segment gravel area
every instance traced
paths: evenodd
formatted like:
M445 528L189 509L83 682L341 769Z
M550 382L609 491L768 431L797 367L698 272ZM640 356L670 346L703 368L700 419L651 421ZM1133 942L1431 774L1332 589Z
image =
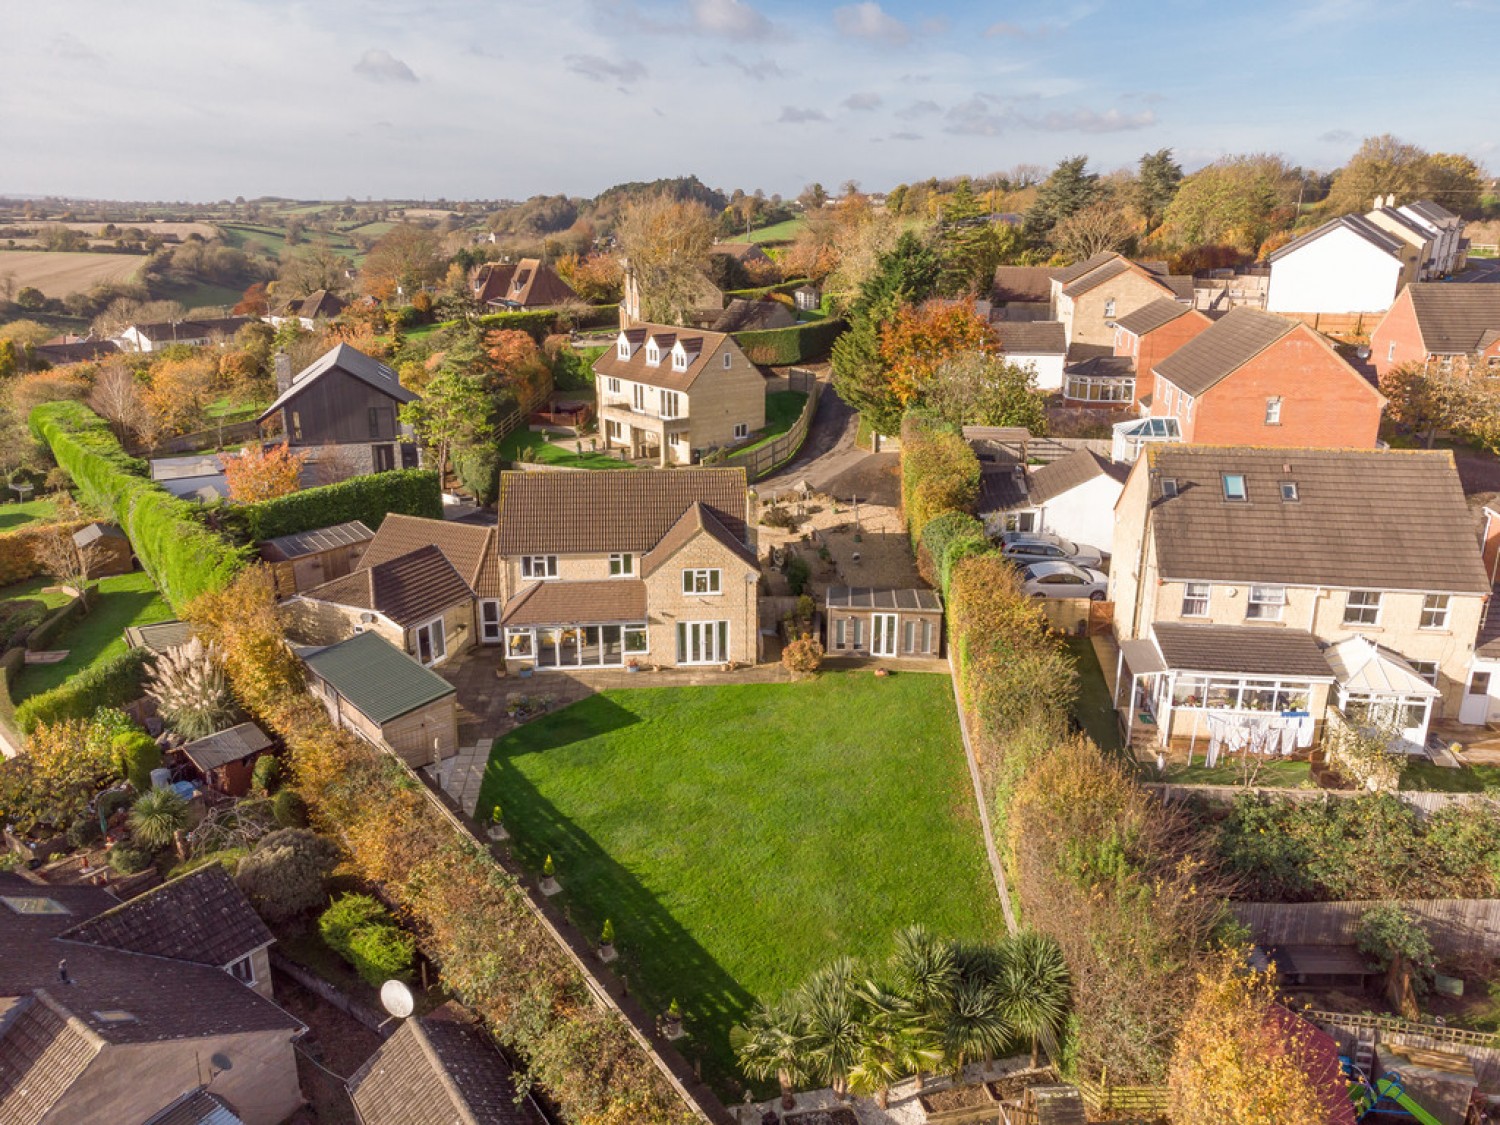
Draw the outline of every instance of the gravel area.
M914 1082L908 1079L892 1087L888 1108L882 1111L873 1098L857 1097L841 1103L829 1088L797 1093L795 1109L782 1112L779 1097L758 1103L729 1107L739 1125L760 1125L763 1115L770 1111L795 1125L826 1125L800 1116L807 1111L824 1109L851 1111L858 1125L925 1125L927 1115L919 1101L919 1094L932 1096L955 1085L951 1078L928 1076L921 1091L917 1091ZM1029 1069L1030 1056L1014 1056L987 1064L980 1063L967 1066L958 1086L975 1086Z
M776 547L789 547L807 560L812 569L811 585L814 596L821 595L828 587L841 585L892 588L926 587L918 574L901 516L894 506L861 502L857 505L816 494L800 502L788 502L785 506L795 513L800 507L806 516L794 531L757 525L761 556ZM787 594L784 578L777 570L770 573L772 594ZM827 549L828 559L821 558L822 548Z

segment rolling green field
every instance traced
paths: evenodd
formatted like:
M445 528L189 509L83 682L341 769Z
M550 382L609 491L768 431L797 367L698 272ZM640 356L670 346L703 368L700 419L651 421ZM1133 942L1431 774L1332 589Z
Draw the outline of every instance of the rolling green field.
M757 243L791 241L798 235L807 222L805 218L800 216L777 224L754 230L747 241Z
M690 1037L678 1045L703 1060L705 1080L732 1097L740 1081L728 1035L758 998L773 998L837 955L884 957L896 929L919 921L940 934L970 938L998 935L1004 927L985 854L948 677L910 673L881 678L861 672L828 673L797 683L654 688L603 692L521 727L495 742L480 799L481 816L501 801L517 857L534 872L551 854L572 919L593 935L610 918L631 989L653 1010L679 1000ZM530 681L544 692L546 677Z

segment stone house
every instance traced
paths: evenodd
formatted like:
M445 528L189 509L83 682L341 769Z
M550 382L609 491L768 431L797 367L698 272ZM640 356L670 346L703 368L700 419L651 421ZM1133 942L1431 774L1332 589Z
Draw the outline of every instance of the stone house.
M1500 285L1458 285L1424 282L1406 286L1371 334L1371 360L1379 376L1402 364L1419 364L1441 374L1500 376Z
M278 1125L302 1106L293 1044L307 1029L272 1001L268 950L273 937L220 865L214 864L174 880L122 904L101 887L36 885L10 873L0 876L0 996L6 997L0 1027L0 1121L53 1125L100 1125L152 1121L169 1109L192 1105L217 1114L180 1119L238 1121L251 1125Z
M614 347L595 359L596 408L606 447L627 449L631 458L653 460L662 466L691 464L701 453L742 442L765 426L765 379L731 336L720 333L643 324L619 331Z
M1063 323L1071 358L1088 358L1072 353L1077 345L1091 345L1109 352L1115 343L1115 324L1120 318L1160 298L1180 299L1190 304L1192 297L1192 279L1168 276L1164 263L1137 263L1116 253L1107 252L1053 273L1050 290L1051 318Z
M1452 456L1447 452L1153 445L1146 448L1132 470L1119 501L1109 592L1121 654L1117 704L1130 729L1162 744L1207 746L1216 733L1274 728L1287 745L1306 748L1319 738L1330 708L1357 719L1376 716L1396 724L1413 747L1424 745L1432 718L1459 720L1489 586Z
M499 502L499 573L506 597L503 616L506 663L539 669L625 666L632 663L672 666L754 663L759 652L758 567L747 517L747 481L742 468L686 468L598 473L501 473Z

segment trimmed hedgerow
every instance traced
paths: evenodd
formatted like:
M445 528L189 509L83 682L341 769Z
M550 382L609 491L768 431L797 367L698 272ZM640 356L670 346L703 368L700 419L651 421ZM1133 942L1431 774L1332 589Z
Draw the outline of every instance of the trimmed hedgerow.
M274 499L228 509L224 513L225 522L243 541L259 541L358 519L374 530L391 512L442 519L442 499L436 472L425 470L396 470L357 477L331 485L305 489Z
M29 735L39 724L49 724L66 719L82 719L91 716L101 707L115 707L130 703L142 696L144 671L147 653L137 648L88 668L57 687L27 699L15 708L15 723L23 732Z
M725 299L731 299L740 298L750 300L762 299L774 293L791 294L796 290L812 282L807 278L798 278L770 285L736 290L728 290L724 292Z
M126 454L101 417L78 402L64 401L41 404L29 417L33 433L50 447L60 466L67 471L88 503L109 510L126 534L143 567L175 610L205 591L221 588L244 563L244 554L197 520L194 506L175 497L144 476L145 463Z
M847 326L841 318L829 318L779 329L745 331L733 334L733 338L752 362L763 365L786 365L826 358L834 342Z
M979 460L957 428L913 412L903 418L901 465L903 509L913 546L921 545L923 532L928 523L947 512L971 512L978 500L981 472Z
M918 567L924 579L936 585L947 595L953 566L958 559L981 553L991 548L981 521L965 512L952 511L932 519L922 531L918 553Z

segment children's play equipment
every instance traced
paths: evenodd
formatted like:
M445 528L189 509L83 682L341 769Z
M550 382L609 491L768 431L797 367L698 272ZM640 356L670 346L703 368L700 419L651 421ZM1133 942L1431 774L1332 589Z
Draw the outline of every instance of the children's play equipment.
M1408 1095L1401 1074L1395 1070L1389 1070L1373 1084L1348 1056L1341 1056L1340 1061L1346 1075L1350 1079L1349 1094L1358 1120L1362 1121L1376 1113L1382 1121L1387 1115L1408 1117L1423 1125L1444 1125L1439 1119L1428 1112Z

